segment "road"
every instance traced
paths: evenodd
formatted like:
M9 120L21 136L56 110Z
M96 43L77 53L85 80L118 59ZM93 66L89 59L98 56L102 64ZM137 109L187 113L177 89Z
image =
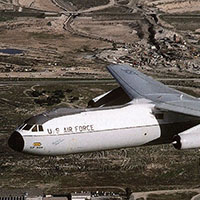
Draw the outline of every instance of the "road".
M198 78L158 78L155 80L162 81L162 80L169 81L191 81L200 82L200 79Z
M55 5L65 11L64 12L63 14L66 15L66 19L64 23L63 24L63 29L69 32L74 35L81 36L79 37L84 37L89 39L98 40L110 43L114 43L114 41L107 38L105 38L95 35L83 33L77 30L74 30L71 25L72 24L75 17L79 14L83 13L87 13L102 10L111 7L115 5L115 0L110 0L110 2L108 4L94 7L88 9L75 11L69 10L68 11L67 7L62 1L58 0L51 0ZM119 44L121 44L120 42Z
M85 10L80 10L79 13L85 13L97 11L105 9L111 7L115 5L115 0L110 0L110 2L108 4L95 7L90 8Z
M109 189L114 190L119 190L123 192L126 192L124 188L123 187L115 186L90 186L86 187L88 186L85 186L81 187L82 190L83 189L84 191L88 191L92 189L95 190L100 190L98 189L104 190L105 190L105 191ZM76 191L80 190L80 188L80 187L69 187L65 189L69 190L74 191L78 190Z
M140 198L146 200L148 196L153 194L156 195L168 195L178 193L182 193L193 192L200 193L200 188L196 188L198 189L187 189L171 190L162 190L156 191L140 192L132 193L131 195L131 199L138 199ZM200 196L198 195L200 194L194 196L194 198L193 196L191 200L198 200L196 199Z

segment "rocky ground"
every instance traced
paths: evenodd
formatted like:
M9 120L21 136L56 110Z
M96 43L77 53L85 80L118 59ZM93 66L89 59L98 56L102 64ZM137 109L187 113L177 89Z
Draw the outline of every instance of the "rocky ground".
M7 139L12 130L25 119L34 114L56 106L85 107L89 99L117 86L113 83L106 82L101 85L96 82L92 84L76 82L65 82L85 79L86 83L88 79L97 80L101 79L106 81L112 79L105 68L109 63L128 63L134 67L161 80L167 84L200 97L199 76L200 71L199 30L199 6L198 1L188 1L184 0L178 1L112 0L92 1L80 0L44 0L34 0L20 1L0 0L0 89L0 109L1 113L0 122L1 126L0 133L1 146L0 151L1 158L0 169L0 187L27 187L36 186L50 192L63 192L72 187L105 186L130 187L136 191L163 189L190 188L199 186L199 150L194 150L179 152L168 145L136 148L117 151L108 151L89 154L58 157L37 157L15 153L8 148ZM187 9L183 10L184 5Z
M102 1L103 6L99 5L89 8L84 1L79 5L76 0L71 2L70 9L68 1L31 1L15 1L13 10L17 12L12 12L2 13L2 21L0 24L0 35L1 49L10 48L16 48L24 51L19 55L10 55L2 53L0 61L0 77L28 77L32 78L43 77L58 77L97 78L110 77L105 71L105 66L109 63L128 63L135 67L145 71L149 71L172 75L179 74L185 76L194 76L199 74L199 23L200 19L198 13L191 8L189 13L183 13L181 6L177 15L168 15L169 11L165 7L178 10L178 1L116 1L112 0L110 3ZM5 11L5 5L12 8L13 4L3 1L0 5ZM197 8L197 1L190 1L190 7ZM179 3L185 5L189 1L181 1ZM38 8L43 11L37 11Z

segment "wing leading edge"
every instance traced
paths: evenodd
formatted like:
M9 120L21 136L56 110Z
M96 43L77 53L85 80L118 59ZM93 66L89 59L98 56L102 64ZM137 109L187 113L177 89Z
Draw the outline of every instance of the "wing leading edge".
M155 103L155 108L163 110L175 112L184 114L196 117L200 117L200 100L192 96L188 95L184 93L171 88L149 77L133 68L128 65L111 65L107 67L108 70L121 86L131 99L140 98L144 98L150 100Z

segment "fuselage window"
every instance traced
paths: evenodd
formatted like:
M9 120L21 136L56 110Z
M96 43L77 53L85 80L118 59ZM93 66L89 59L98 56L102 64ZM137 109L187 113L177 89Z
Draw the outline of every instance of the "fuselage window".
M35 125L32 130L32 132L37 132L38 130L37 129L37 125Z
M31 129L33 125L30 125L29 124L25 125L26 126L22 129L24 130L28 130L27 131Z
M42 125L39 125L39 131L44 131Z

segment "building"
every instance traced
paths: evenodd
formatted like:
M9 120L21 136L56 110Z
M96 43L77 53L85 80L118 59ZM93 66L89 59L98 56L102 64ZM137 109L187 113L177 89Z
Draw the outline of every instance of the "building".
M89 192L84 192L82 193L71 193L71 200L90 200L91 198L91 193Z
M28 190L22 189L14 189L10 190L6 189L0 189L0 200L42 200L43 196L43 194L41 190L35 189L26 189Z

